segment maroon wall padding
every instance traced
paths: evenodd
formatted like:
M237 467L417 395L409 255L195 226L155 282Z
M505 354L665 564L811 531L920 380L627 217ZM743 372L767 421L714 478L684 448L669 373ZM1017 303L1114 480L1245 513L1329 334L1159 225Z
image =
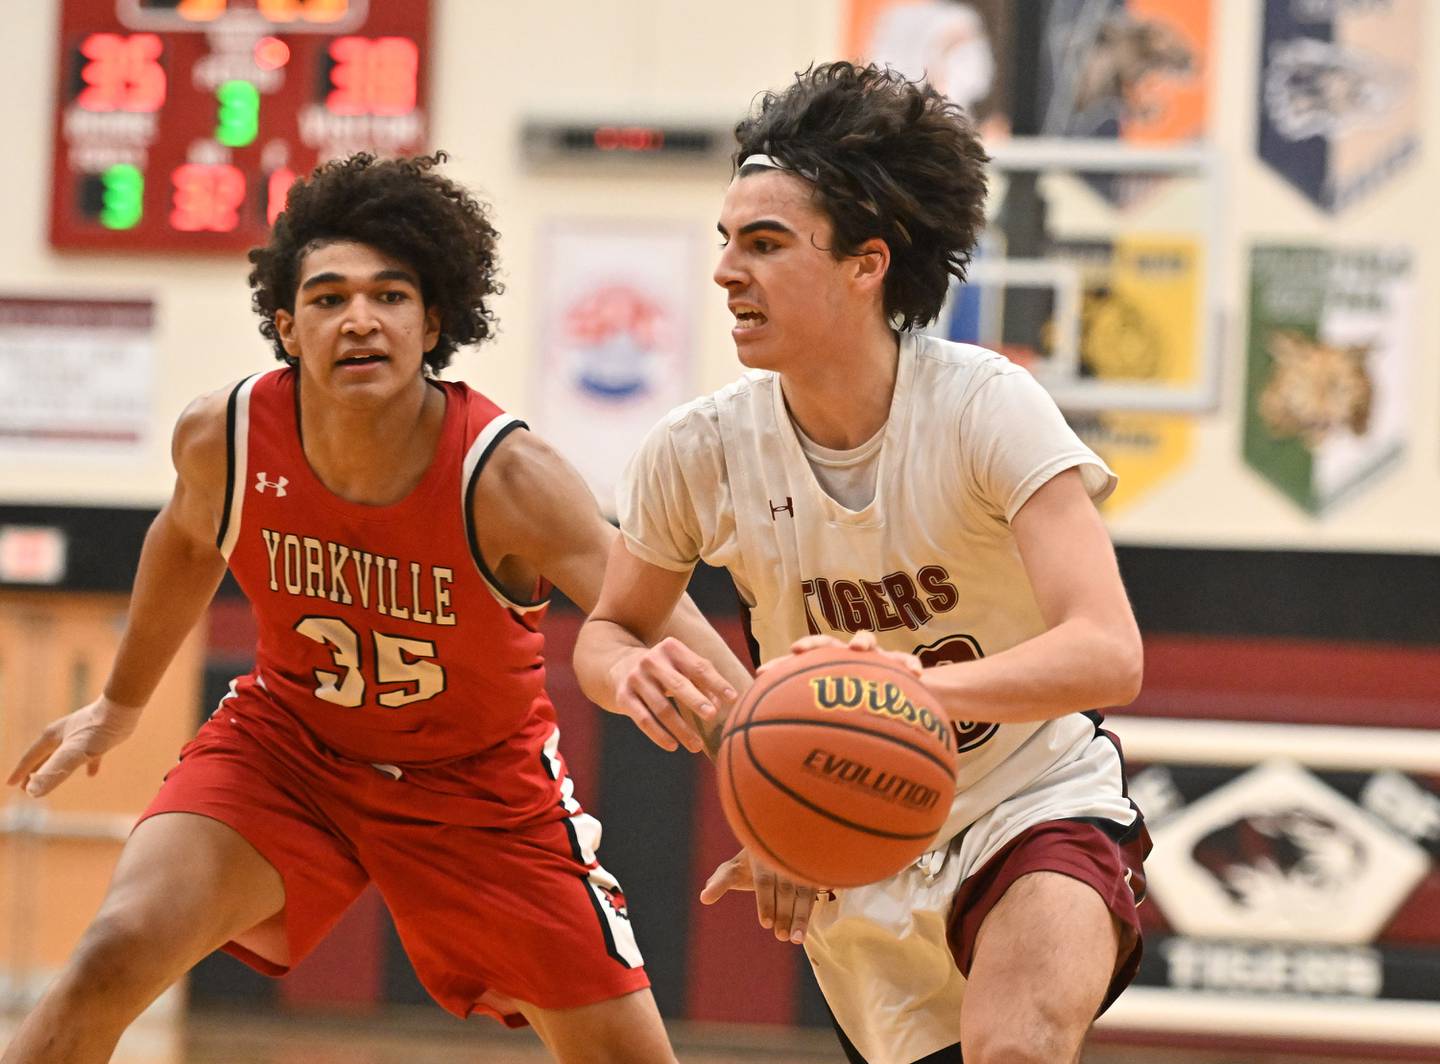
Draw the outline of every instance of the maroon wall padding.
M689 890L693 900L686 969L687 973L686 1017L692 1020L790 1024L796 1021L796 952L802 948L775 940L772 932L759 926L754 898L752 893L731 893L712 906L699 904L699 892L714 869L737 853L740 847L722 815L713 768L707 761L696 768L700 774L693 813L694 865Z
M376 1006L381 1003L384 965L384 926L388 918L379 891L371 885L361 894L328 935L280 983L280 998L286 1005L300 1007L337 1007Z
M740 847L723 816L713 766L706 760L696 759L697 784L691 817L693 837L691 880L687 887L691 901L691 915L686 954L686 1018L701 1021L794 1024L798 1017L797 955L801 947L777 941L770 930L760 927L753 893L731 893L712 906L699 904L699 892L715 868L736 854ZM742 662L750 662L744 629L739 617L728 609L725 613L714 611L706 615Z
M1356 726L1434 727L1440 702L1440 647L1269 638L1178 635L1145 637L1145 680L1141 695L1126 712L1169 717L1255 720Z
M1434 950L1436 943L1437 915L1440 911L1440 869L1432 865L1432 871L1415 889L1391 920L1375 938L1391 945L1415 945L1428 950Z

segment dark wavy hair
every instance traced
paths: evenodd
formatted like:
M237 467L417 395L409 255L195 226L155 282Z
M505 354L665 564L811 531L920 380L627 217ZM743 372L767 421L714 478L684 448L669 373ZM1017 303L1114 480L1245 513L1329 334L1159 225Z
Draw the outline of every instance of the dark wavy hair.
M892 69L840 61L809 67L783 92L763 94L756 109L734 127L738 148L731 162L738 173L749 155L764 154L814 182L814 199L833 224L835 257L850 255L867 239L882 238L891 250L891 261L884 285L884 308L888 319L906 330L935 320L943 307L951 275L962 281L984 222L987 156L963 111L927 84L911 81Z
M462 187L433 170L448 157L438 152L427 156L381 159L365 152L325 163L291 187L285 210L277 217L268 244L250 250L252 306L262 320L258 329L274 346L277 358L293 366L297 361L285 352L274 321L277 309L294 313L301 262L307 253L330 242L360 242L409 265L418 274L423 303L438 310L441 330L437 344L423 356L427 372L434 374L447 367L458 347L481 341L494 334L496 319L486 300L504 289L497 279L497 235L484 206Z

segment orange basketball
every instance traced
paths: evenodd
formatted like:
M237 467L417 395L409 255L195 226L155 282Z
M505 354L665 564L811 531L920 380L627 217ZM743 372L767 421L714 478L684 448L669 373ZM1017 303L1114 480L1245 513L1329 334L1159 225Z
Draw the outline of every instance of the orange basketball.
M877 653L823 647L781 660L761 673L727 722L716 764L724 813L738 838L765 862L794 880L820 887L856 886L885 879L904 868L926 850L948 815L955 784L955 747L948 720L922 682L898 664Z

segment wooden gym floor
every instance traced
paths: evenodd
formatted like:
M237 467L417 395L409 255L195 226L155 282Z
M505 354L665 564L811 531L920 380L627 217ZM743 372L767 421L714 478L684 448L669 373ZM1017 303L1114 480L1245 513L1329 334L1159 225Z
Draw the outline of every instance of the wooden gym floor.
M473 1021L462 1025L431 1009L416 1008L361 1015L300 1019L214 1011L191 1013L178 1031L170 1023L143 1020L124 1039L112 1064L546 1064L550 1059L529 1031L507 1031L490 1022ZM678 1059L686 1064L843 1064L844 1058L828 1032L670 1024ZM1228 1050L1181 1050L1097 1044L1087 1048L1082 1064L1387 1064L1374 1058L1295 1055ZM6 1042L12 1017L0 1016L0 1047Z
M369 1017L358 1020L329 1019L297 1025L294 1021L269 1020L213 1014L191 1018L187 1024L183 1064L545 1064L551 1060L530 1031L506 1031L494 1023L473 1020L463 1026L423 1009L401 1012L392 1019ZM829 1032L700 1026L670 1023L669 1028L681 1064L844 1064L844 1056ZM1086 1049L1082 1064L1395 1064L1364 1057L1323 1057L1198 1049L1183 1050L1096 1044Z

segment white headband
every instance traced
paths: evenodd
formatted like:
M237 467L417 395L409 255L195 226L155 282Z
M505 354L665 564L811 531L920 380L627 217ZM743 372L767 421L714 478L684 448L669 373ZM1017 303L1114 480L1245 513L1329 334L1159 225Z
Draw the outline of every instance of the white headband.
M754 166L795 173L812 182L817 182L817 175L813 172L801 170L780 163L769 155L756 153L748 156L741 162L739 169L742 173L747 167Z

